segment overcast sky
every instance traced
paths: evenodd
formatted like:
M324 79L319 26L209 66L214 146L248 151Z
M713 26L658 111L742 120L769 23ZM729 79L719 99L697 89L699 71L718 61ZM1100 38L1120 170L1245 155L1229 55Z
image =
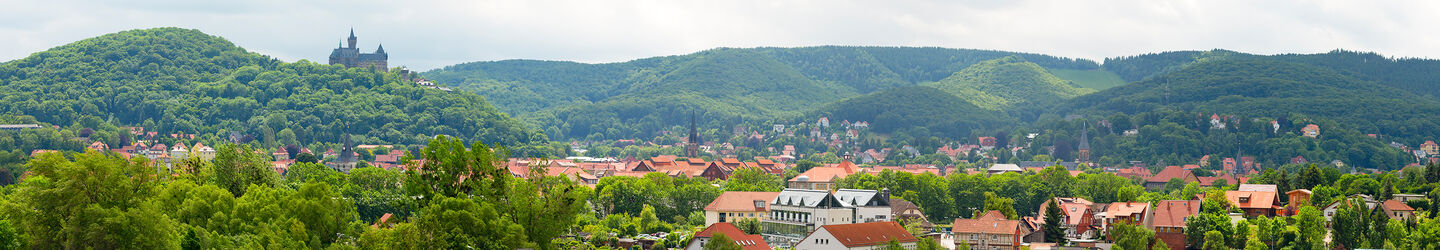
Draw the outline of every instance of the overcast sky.
M689 53L716 47L788 47L826 45L925 46L1005 50L1094 59L1163 51L1225 49L1261 54L1326 52L1338 48L1375 52L1394 57L1440 58L1440 1L1173 1L1151 0L1094 1L953 1L865 0L763 1L741 0L686 1L676 0L485 1L411 0L407 1L183 0L85 1L55 0L0 0L0 61L7 61L85 38L131 29L172 26L196 29L225 38L249 50L290 61L307 60L324 62L330 52L354 27L362 51L372 51L382 42L390 56L390 65L426 70L464 62L515 59L561 60L598 63Z

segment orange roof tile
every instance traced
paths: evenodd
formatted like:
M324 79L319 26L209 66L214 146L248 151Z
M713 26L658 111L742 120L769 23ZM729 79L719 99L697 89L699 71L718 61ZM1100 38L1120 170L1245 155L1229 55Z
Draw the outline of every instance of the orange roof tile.
M1393 199L1392 200L1388 200L1383 203L1386 210L1395 211L1414 211L1414 209L1403 202Z
M1273 206L1278 204L1277 197L1279 195L1274 192L1252 191L1226 191L1226 197L1228 201L1242 209L1247 208L1272 208ZM1244 202L1240 201L1242 197L1248 198L1248 201Z
M1197 200L1164 200L1157 202L1155 212L1153 216L1153 226L1158 227L1185 227L1185 218L1189 216L1198 214L1200 207L1200 202Z
M716 233L725 235L735 241L736 244L742 246L742 249L749 250L770 250L770 248L761 235L748 235L731 223L723 222L713 224L705 229L695 234L692 238L712 238Z
M725 192L720 195L708 205L703 210L710 211L768 211L770 202L778 196L779 192ZM763 200L762 207L756 207L754 201Z
M955 219L952 225L952 231L959 233L973 233L996 234L1017 234L1019 230L1020 220L1007 220L1005 216L996 210L990 210L980 217L975 219Z
M917 242L919 240L908 232L899 224L895 222L872 222L870 223L861 223L828 225L822 226L822 229L827 231L843 245L850 248L866 246L872 246L886 244L891 240L895 240L901 243Z

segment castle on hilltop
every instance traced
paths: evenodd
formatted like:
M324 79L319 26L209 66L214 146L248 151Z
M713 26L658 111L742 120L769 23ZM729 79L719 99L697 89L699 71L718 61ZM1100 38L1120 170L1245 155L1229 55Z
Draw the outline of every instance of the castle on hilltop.
M384 71L388 71L387 61L389 57L383 49L383 45L380 45L374 53L361 53L357 47L357 38L352 29L348 38L348 46L342 46L333 50L329 58L329 64L333 65L338 64L344 65L348 68L361 67Z

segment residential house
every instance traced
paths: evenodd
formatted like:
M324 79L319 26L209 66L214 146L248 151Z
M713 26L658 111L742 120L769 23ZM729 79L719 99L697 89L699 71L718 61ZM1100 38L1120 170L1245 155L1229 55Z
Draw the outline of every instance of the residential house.
M794 248L798 250L823 249L881 249L892 240L899 242L905 249L915 249L919 239L912 235L896 222L873 222L864 223L829 225L821 226L798 243Z
M827 117L820 117L817 121L817 123L818 127L829 127L829 121Z
M1065 233L1065 238L1072 239L1089 239L1093 237L1095 232L1092 227L1094 212L1091 207L1094 203L1085 199L1076 197L1057 197L1047 201L1041 205L1037 214L1043 216L1046 210L1050 205L1057 204L1061 207L1062 221L1066 222L1063 226Z
M730 223L723 222L708 225L705 229L692 236L689 242L684 249L689 250L702 250L703 246L717 235L724 235L745 250L771 250L772 248L766 243L761 235L755 235L745 234L742 230Z
M980 145L982 150L989 150L994 149L997 144L997 142L996 138L992 137L978 137L977 139Z
M1244 211L1244 215L1248 217L1269 216L1273 216L1282 215L1282 213L1277 213L1281 208L1278 198L1278 194L1273 191L1226 191L1226 197L1229 202Z
M717 223L728 222L732 222L743 219L749 219L762 220L766 219L769 214L770 202L778 196L780 192L724 192L704 208L705 219L705 225L710 226Z
M1299 209L1308 204L1313 194L1309 189L1296 189L1287 192L1288 201L1286 206L1284 216L1293 216L1298 214Z
M1433 141L1426 141L1420 145L1420 150L1424 151L1428 155L1440 155L1440 147Z
M1007 249L1016 250L1020 249L1022 237L1026 234L1020 220L1010 220L998 211L990 210L978 218L972 219L955 219L952 225L952 238L955 245L969 245L971 249Z
M795 189L831 190L836 188L835 181L853 174L860 172L857 166L847 160L841 163L833 166L828 165L819 167L814 167L789 180L787 187Z
M1375 200L1370 196L1361 194L1357 194L1334 202L1324 207L1323 211L1327 221L1331 221L1334 215L1342 204L1341 202L1350 202L1355 199L1359 199L1365 203L1367 209L1372 209L1378 205L1383 205L1382 209L1390 218L1400 220L1414 217L1414 209L1406 204L1402 201L1395 199L1388 200L1383 202L1379 202Z
M1200 200L1164 200L1156 203L1155 211L1152 221L1152 229L1156 232L1156 237L1162 241L1173 250L1181 250L1186 249L1187 240L1184 233L1185 225L1185 219L1190 216L1198 215L1200 207Z
M1392 199L1384 202L1384 211L1391 219L1403 221L1414 217L1415 210L1404 202L1397 199Z
M187 146L182 143L176 143L169 151L172 159L178 161L188 158L190 151Z
M1116 223L1129 223L1144 226L1148 228L1152 225L1152 217L1153 210L1150 203L1144 202L1116 202L1108 205L1108 207L1105 211L1106 217L1103 223L1103 228L1110 231Z
M1165 185L1172 179L1181 179L1184 183L1199 182L1200 180L1189 171L1184 170L1181 166L1168 166L1146 180L1145 187L1148 190L1155 191L1164 189Z
M1308 125L1302 129L1302 135L1308 137L1314 138L1318 137L1319 132L1319 128L1318 125L1314 124L1310 124Z
M891 210L890 218L897 221L900 221L905 224L913 222L918 223L920 227L928 231L933 230L935 225L928 220L919 206L903 199L890 198L889 203Z
M1424 195L1416 194L1394 194L1394 199L1399 200L1402 202L1408 202L1412 200L1416 200L1427 199Z

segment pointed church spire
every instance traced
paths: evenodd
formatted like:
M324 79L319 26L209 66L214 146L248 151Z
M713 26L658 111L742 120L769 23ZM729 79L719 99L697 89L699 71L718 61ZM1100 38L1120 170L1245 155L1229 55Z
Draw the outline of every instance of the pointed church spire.
M380 44L375 53L378 54L385 54L385 52L383 48L383 44Z
M353 31L353 26L350 31L349 38L356 38L356 37Z

